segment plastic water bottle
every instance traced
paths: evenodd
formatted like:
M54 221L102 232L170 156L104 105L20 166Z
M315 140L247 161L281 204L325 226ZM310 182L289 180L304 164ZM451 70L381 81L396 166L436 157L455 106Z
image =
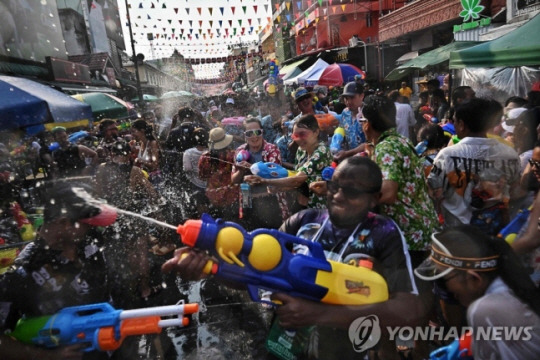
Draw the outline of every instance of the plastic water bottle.
M241 183L240 188L242 195L242 207L245 208L251 208L252 206L252 200L251 187L250 185L246 183Z
M427 140L423 140L417 144L415 148L416 152L419 156L425 154L423 153L427 150L428 142Z

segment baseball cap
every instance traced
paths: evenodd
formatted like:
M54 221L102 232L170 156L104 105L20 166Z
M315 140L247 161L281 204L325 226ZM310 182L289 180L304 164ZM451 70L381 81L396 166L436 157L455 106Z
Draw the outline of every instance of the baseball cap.
M44 222L51 221L65 216L74 222L80 222L95 226L108 226L114 223L117 217L117 213L115 209L107 205L103 202L93 197L90 189L87 185L74 183L59 182L52 187L47 193L48 199L45 204L44 209Z
M356 94L363 94L364 92L364 86L355 82L350 82L345 85L342 95L345 96L353 96Z
M233 98L227 98L226 100L226 104L233 104L234 106L235 102Z
M303 87L299 87L294 94L294 98L295 102L300 102L298 101L302 100L307 97L311 97L312 95L313 94Z
M414 270L415 275L419 278L426 281L433 281L442 278L453 271L457 270L492 271L496 269L499 262L498 257L494 256L479 258L472 257L454 256L441 242L437 237L438 233L434 233L431 237L432 241L430 256Z

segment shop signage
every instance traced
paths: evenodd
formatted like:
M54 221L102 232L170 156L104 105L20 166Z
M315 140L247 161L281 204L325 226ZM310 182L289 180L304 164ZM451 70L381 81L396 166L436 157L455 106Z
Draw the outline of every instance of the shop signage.
M461 0L462 10L459 15L459 16L463 18L463 24L459 25L454 25L453 30L455 32L474 29L480 27L487 26L491 24L491 17L484 17L480 18L480 14L486 7L480 4L480 0Z
M73 83L91 84L91 80L89 67L85 65L51 57L46 57L46 62L54 81Z
M348 50L349 49L344 49L337 52L334 57L334 61L337 62L343 62L347 61L349 57Z

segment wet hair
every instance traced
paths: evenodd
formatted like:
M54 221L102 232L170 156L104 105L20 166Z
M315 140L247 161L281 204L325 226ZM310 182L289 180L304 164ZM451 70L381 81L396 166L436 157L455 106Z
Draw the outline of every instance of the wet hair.
M513 103L517 105L517 107L522 107L529 103L528 102L527 100L521 97L517 96L510 96L504 103L504 107L506 107L511 103Z
M179 109L177 113L179 120L184 121L186 118L191 120L191 118L195 117L195 112L191 107L185 106L180 108Z
M489 101L489 107L485 110L489 119L490 123L490 127L494 127L500 124L504 108L503 107L499 102L493 99L487 101Z
M371 95L364 99L364 105L362 109L362 114L369 122L373 129L378 132L382 132L396 127L396 107L392 100L385 96Z
M462 103L456 109L455 118L464 122L464 123L471 132L478 133L486 131L491 127L491 117L489 111L485 111L491 107L490 100L475 98Z
M469 86L457 86L452 92L452 97L451 95L452 103L454 106L457 105L458 101L458 99L465 99L467 95L466 94L466 90L471 89L473 89Z
M119 140L114 142L113 146L111 148L111 152L115 155L119 155L126 156L130 155L131 151L131 147L130 147L129 143L123 140Z
M435 236L449 251L455 257L466 258L482 258L498 256L498 265L496 270L487 272L479 272L480 276L485 276L492 280L500 276L505 283L514 293L517 297L530 306L535 313L540 315L540 291L531 280L526 270L522 265L520 260L508 244L504 239L492 237L486 234L478 228L470 225L463 225L445 229Z
M101 121L99 125L99 130L102 135L104 133L106 128L111 125L116 125L116 124L115 120L107 118Z
M155 138L153 134L153 127L144 120L140 119L132 123L132 128L143 132L148 140L155 140Z
M431 123L427 123L420 128L418 132L417 141L427 141L427 149L439 149L443 148L448 141L444 134L444 131L441 126Z
M388 95L388 96L393 102L397 102L400 95L398 90L392 90Z
M251 116L249 116L244 119L243 124L244 128L250 123L257 123L262 130L263 127L261 122L258 118Z
M340 172L347 175L354 171L352 175L356 175L355 178L363 180L360 182L373 192L380 192L382 187L382 172L377 164L369 158L361 156L353 156L345 159L339 166ZM361 176L357 175L361 174Z
M192 136L192 141L196 146L200 146L207 147L208 145L208 140L209 138L208 133L205 129L201 128L197 128L193 131Z
M308 130L315 131L320 130L318 123L318 122L315 116L311 114L309 114L300 118L295 124L296 127L301 128L310 129Z

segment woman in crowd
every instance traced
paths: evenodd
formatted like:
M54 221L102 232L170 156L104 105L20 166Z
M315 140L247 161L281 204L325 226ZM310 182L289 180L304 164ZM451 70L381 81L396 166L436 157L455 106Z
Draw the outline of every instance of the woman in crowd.
M296 175L284 178L279 178L267 179L254 175L247 175L243 180L251 185L266 185L279 191L295 189L300 189L300 193L298 197L298 202L300 206L312 208L326 208L326 201L324 196L320 196L308 189L310 184L323 179L321 175L323 169L331 164L332 160L332 156L328 147L324 141L319 141L319 129L317 120L314 115L307 115L300 118L295 124L293 129L292 138L298 145L295 162Z
M238 184L242 183L245 176L251 174L250 169L251 165L258 162L281 164L281 159L279 148L274 144L265 141L263 137L263 132L261 121L253 117L249 117L244 120L244 134L246 143L237 148L235 158L237 162L233 169L231 179L233 183ZM284 220L290 216L287 203L283 194L279 193L275 194L268 193L266 185L252 185L250 191L251 199L251 205L243 199L243 194L241 191L241 204L246 204L240 207L241 218L245 221L247 230L250 230L262 227L267 228L278 228ZM237 155L243 155L246 157L238 161ZM282 211L277 211L278 207Z
M475 359L537 359L540 352L540 291L532 282L516 256L504 239L490 237L474 226L464 225L447 229L432 236L432 255L415 270L415 274L423 280L436 281L438 288L448 293L452 293L459 302L467 308L467 321L472 330L472 351ZM522 334L522 338L516 339L503 335L496 341L479 336L483 332L489 332L495 328L530 330L526 334Z
M238 196L239 186L231 182L232 167L234 164L235 151L232 147L233 137L228 135L222 128L218 127L213 129L209 133L208 150L201 155L198 166L200 179L207 182L206 195L212 206L211 212L213 216L224 218L227 220L234 220L238 219Z
M154 136L152 126L143 120L136 120L132 125L132 134L135 141L131 145L138 149L137 156L134 161L134 164L144 170L148 173L150 182L157 187L161 184L162 179L160 165L160 158L161 154L158 142Z

